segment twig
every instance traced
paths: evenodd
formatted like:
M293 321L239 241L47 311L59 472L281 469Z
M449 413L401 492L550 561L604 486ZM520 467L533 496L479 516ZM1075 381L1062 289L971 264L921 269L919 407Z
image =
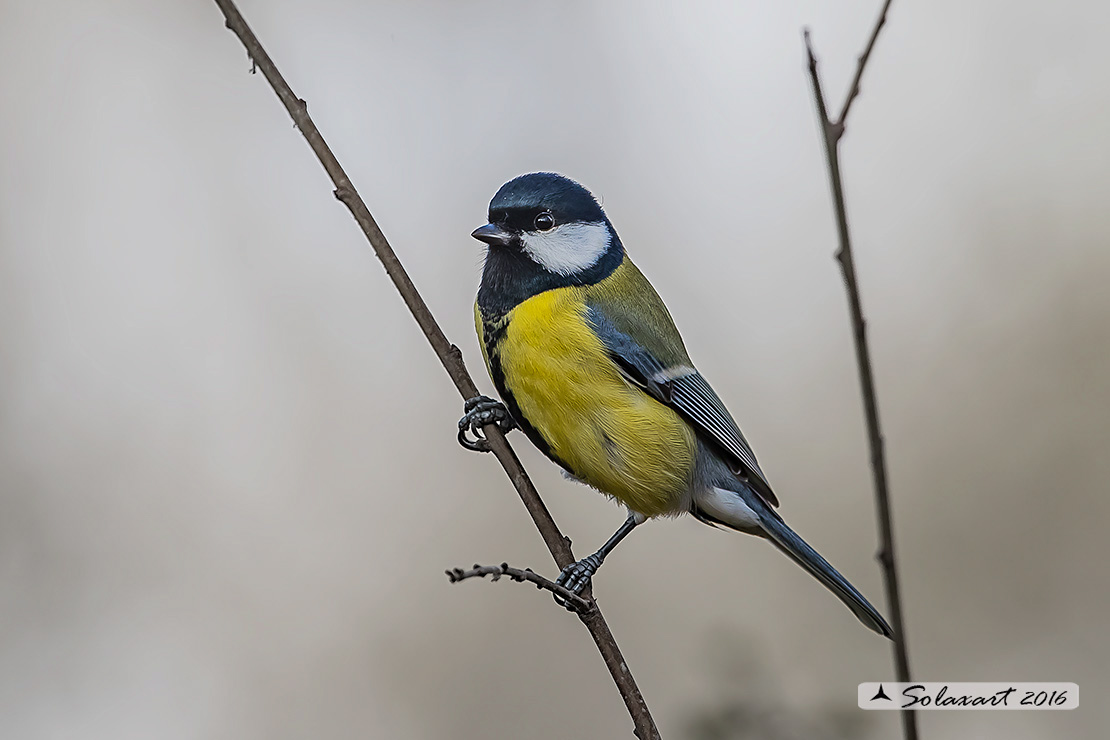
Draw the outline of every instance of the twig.
M887 16L892 0L885 0L884 4L881 9L880 14L873 28L871 36L865 49L858 59L856 71L840 114L837 120L841 124L840 135L843 135L843 125L853 103L860 93L860 82L864 71L879 35L886 22ZM812 51L809 55L812 59Z
M460 350L447 339L356 190L309 115L305 101L296 96L231 0L214 0L226 18L226 25L242 42L252 62L262 72L335 185L335 195L350 211L450 377L464 399L478 395L478 390L464 364ZM562 568L574 561L569 540L562 535L530 479L502 433L495 424L484 426L483 431L493 452L513 484L558 566ZM657 740L660 736L649 710L601 612L596 606L578 614L596 644L633 721L635 735L642 740ZM592 592L587 588L582 597L592 602Z
M597 602L585 599L561 585L554 582L536 573L530 569L521 570L510 566L506 562L498 566L486 566L475 564L471 570L456 568L444 571L451 583L456 583L469 578L491 576L491 581L497 581L504 575L517 582L527 581L535 584L538 588L547 590L574 605L575 609L580 611L592 608Z
M877 516L881 542L877 557L881 565L895 634L893 644L896 673L900 682L910 682L910 673L905 628L895 552L892 515L887 477L883 437L881 433L873 372L850 238L839 158L838 144L844 133L847 115L860 92L860 81L881 29L884 25L892 0L885 0L864 52L859 58L855 73L839 117L834 121L829 116L808 29L804 33L809 72L823 133L837 223L839 246L835 256L841 267L849 299L851 318L871 455ZM902 711L903 729L906 740L917 740L918 735L915 711Z

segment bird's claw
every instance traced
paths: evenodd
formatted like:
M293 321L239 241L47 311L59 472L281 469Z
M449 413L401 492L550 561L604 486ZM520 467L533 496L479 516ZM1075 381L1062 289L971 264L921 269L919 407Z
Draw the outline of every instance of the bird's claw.
M464 447L473 451L486 452L490 451L489 443L482 431L483 426L494 424L505 434L517 426L504 405L500 402L483 395L467 399L464 405L465 414L459 421L458 441ZM468 434L473 436L472 440Z
M603 559L595 553L565 567L556 580L557 584L576 594L580 594L590 583L592 577L600 567ZM554 597L556 602L570 611L576 611L575 607L568 601L556 593Z

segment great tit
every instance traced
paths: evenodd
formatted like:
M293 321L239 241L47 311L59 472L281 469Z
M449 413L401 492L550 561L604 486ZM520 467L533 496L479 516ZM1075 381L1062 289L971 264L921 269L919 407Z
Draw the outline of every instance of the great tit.
M473 449L489 449L479 429L494 422L505 432L517 425L538 448L572 477L619 501L630 511L627 520L597 552L566 567L558 581L576 594L584 589L607 555L637 526L649 518L689 513L703 522L766 538L830 590L869 628L889 638L893 631L875 608L837 571L786 524L775 510L779 503L744 436L716 393L693 365L665 304L627 255L624 246L599 203L585 187L557 173L531 173L506 182L495 194L488 208L489 222L471 234L488 246L474 315L486 366L504 404L483 396L467 400L459 429L459 441Z

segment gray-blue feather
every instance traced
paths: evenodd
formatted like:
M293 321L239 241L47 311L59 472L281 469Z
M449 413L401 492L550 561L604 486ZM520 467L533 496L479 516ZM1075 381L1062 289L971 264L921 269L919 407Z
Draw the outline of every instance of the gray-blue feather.
M763 517L763 527L769 539L785 554L800 565L840 599L855 615L862 623L883 636L890 637L894 634L891 628L882 616L855 587L818 553L778 517Z
M758 520L757 527L747 527L719 518L699 507L700 498L695 494L691 513L701 521L714 525L719 525L764 537L809 573L841 600L863 624L880 634L890 638L892 630L881 615L851 583L784 522L781 518L750 485L732 475L728 466L715 450L700 445L694 484L699 490L715 490L718 495L735 495Z
M678 411L698 432L719 447L724 458L730 461L733 474L748 482L771 505L778 506L778 501L758 463L753 451L723 403L703 376L691 366L683 348L681 361L665 362L619 325L617 320L601 305L590 303L588 317L593 328L626 378L642 388L656 399Z

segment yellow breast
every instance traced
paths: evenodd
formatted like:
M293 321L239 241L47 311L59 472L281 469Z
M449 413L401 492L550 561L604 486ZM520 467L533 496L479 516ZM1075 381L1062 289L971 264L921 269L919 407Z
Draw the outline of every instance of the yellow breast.
M695 440L692 430L676 413L625 380L586 321L586 308L580 288L570 287L547 291L522 302L508 314L505 333L495 350L507 390L512 393L522 414L575 476L637 511L650 517L674 511L681 505L693 463Z

